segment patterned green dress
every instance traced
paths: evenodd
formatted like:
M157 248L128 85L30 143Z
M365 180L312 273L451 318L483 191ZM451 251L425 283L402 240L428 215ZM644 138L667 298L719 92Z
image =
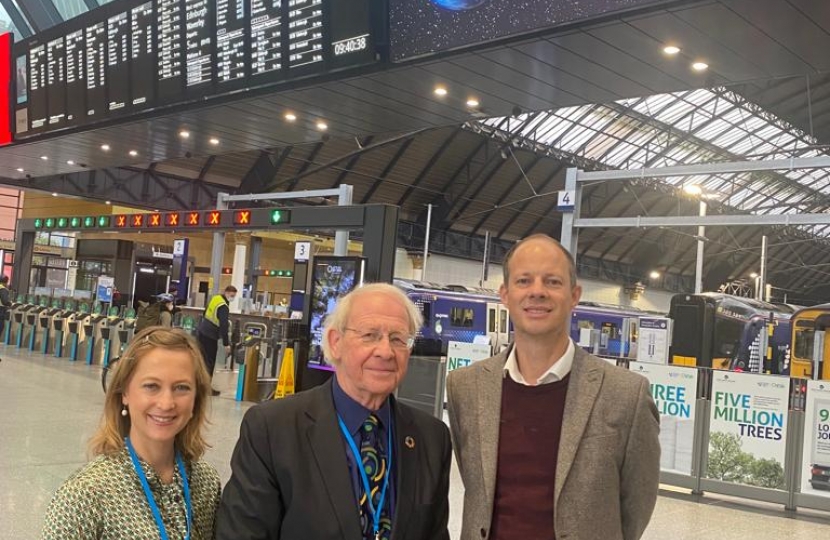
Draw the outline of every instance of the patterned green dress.
M123 450L115 455L98 457L77 471L58 489L48 508L41 540L159 540L160 534L127 450ZM217 471L204 461L186 464L193 508L193 527L191 540L212 540L214 533L215 514L220 500L220 480ZM181 476L176 468L173 483L163 484L154 470L145 461L141 462L170 539L184 539L186 534L186 514Z

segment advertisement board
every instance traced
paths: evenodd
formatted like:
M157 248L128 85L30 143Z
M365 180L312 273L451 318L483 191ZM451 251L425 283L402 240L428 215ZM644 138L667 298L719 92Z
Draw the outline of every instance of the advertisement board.
M649 380L650 392L660 415L661 470L669 472L691 475L692 469L698 373L697 369L636 362L631 362L630 370L644 376Z
M830 382L824 381L808 381L805 410L805 423L801 473L801 492L830 498Z
M309 319L309 341L310 345L308 367L315 369L334 370L334 368L324 357L322 349L322 333L326 316L332 312L338 299L357 287L362 283L364 259L357 257L340 257L326 256L314 258L312 269L310 318Z
M468 366L477 361L492 357L490 345L450 341L449 340L447 354L447 373L459 368Z
M114 277L102 275L98 277L96 295L97 302L112 302L113 291L114 287Z
M784 467L788 408L789 378L766 375L714 371L713 377L710 419L710 437L707 467L707 477L729 482L776 489L785 489Z
M637 353L637 361L664 365L668 364L668 351L670 343L671 329L672 320L668 318L653 318L641 317L639 320L639 331Z

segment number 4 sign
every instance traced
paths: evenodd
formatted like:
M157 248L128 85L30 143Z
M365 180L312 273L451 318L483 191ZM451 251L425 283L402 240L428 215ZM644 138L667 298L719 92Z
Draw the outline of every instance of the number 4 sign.
M571 190L560 190L558 194L557 210L561 212L570 211L574 211L575 191Z

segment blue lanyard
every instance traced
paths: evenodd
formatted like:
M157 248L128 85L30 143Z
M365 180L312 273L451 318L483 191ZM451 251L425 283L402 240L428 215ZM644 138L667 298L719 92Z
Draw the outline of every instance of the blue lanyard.
M377 539L380 526L380 521L391 473L392 461L392 432L391 425L387 427L387 444L386 451L388 456L386 469L384 476L383 484L378 504L378 509L374 508L368 477L362 464L362 458L351 434L345 424L345 423L338 413L339 425L343 435L352 452L355 459L355 464L362 482L367 499L369 508L373 522L373 533Z
M125 443L131 457L133 465L141 483L149 506L156 522L161 540L169 540L159 509L151 490L146 476L131 442L129 438L125 438ZM190 540L193 517L192 516L192 510L191 497L187 473L180 453L176 451L176 460L180 475L182 479L186 511L187 530L185 540Z

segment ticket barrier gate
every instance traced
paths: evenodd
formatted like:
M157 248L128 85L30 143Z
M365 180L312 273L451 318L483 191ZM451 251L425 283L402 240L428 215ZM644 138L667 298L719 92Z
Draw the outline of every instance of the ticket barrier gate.
M35 344L37 340L40 315L45 312L48 308L45 300L41 299L41 304L33 306L25 312L24 337L22 343L18 346L24 346L30 351L35 351Z
M22 348L24 341L24 334L26 334L27 326L26 314L31 310L37 307L33 295L29 295L25 297L19 297L20 303L15 310L13 314L14 322L16 327L16 331L14 339L14 345L18 348Z
M239 345L237 354L244 359L239 368L236 399L241 400L258 402L266 399L274 393L277 383L276 372L278 355L273 354L280 349L274 347L266 325L258 322L242 322L241 333L244 337Z
M132 308L128 308L124 310L123 323L117 332L119 340L118 354L119 358L121 356L134 335L137 318L136 310Z
M77 361L80 342L86 337L83 333L86 326L86 322L91 316L90 312L90 307L88 303L80 303L78 307L78 311L73 319L67 321L67 328L69 336L68 351L68 356L71 361Z
M118 339L118 330L121 326L124 320L121 316L121 312L120 308L116 306L111 306L108 311L107 317L102 323L100 327L101 342L100 355L97 359L101 365L105 367L109 366L113 351L118 351L119 344Z
M37 318L37 325L40 329L40 334L29 342L29 350L37 350L44 354L48 354L54 351L54 333L52 332L53 322L61 311L59 300L55 299L52 303L52 306L40 312Z
M6 310L3 316L5 319L3 334L0 338L3 344L8 345L10 341L12 321L12 308Z
M65 337L67 329L66 321L70 314L68 311L62 310L55 314L55 315L52 319L52 324L54 332L54 338L53 353L56 358L63 357L65 348Z
M16 343L16 338L19 326L22 322L22 309L24 305L24 298L22 295L18 295L17 299L13 302L11 307L7 311L7 325L5 331L5 335L4 344L8 345L12 345Z
M91 315L84 319L82 327L83 332L82 337L78 345L77 355L88 365L91 365L96 358L96 344L100 342L101 338L101 328L105 323L106 317L103 313L103 308L101 302L95 302L93 306Z

